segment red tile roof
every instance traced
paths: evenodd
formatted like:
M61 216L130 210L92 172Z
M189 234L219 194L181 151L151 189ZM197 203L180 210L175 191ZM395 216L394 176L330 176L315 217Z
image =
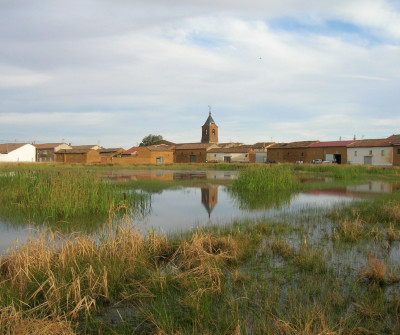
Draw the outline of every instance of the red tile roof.
M336 141L320 142L314 143L309 146L311 147L345 147L356 141L354 140L349 140L347 141Z
M8 143L4 144L0 144L0 154L8 154L8 153L17 149L27 144L28 143Z
M38 149L49 149L56 148L56 147L67 143L46 143L44 144L32 144Z
M176 145L176 150L192 150L203 149L207 149L212 146L214 146L217 144L209 143L182 143L184 144L180 144Z
M133 147L123 152L122 155L130 155L135 152L139 150L142 147Z
M350 148L357 147L387 147L391 146L391 142L386 139L366 139L364 140L357 140L353 143L347 146Z
M301 142L282 143L277 143L268 148L269 149L285 149L304 148L308 148L310 145L320 141L299 141Z
M211 153L248 153L251 149L252 151L252 146L250 145L243 145L239 146L223 148L214 148L209 150L208 152Z
M395 145L399 145L400 143L400 135L393 135L387 138L387 140L393 144Z

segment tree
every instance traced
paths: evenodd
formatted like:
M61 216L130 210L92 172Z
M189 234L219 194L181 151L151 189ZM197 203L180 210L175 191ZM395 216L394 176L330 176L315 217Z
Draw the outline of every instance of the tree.
M163 140L163 136L159 135L154 135L150 134L146 136L142 139L142 142L138 145L141 146L147 146L155 144Z

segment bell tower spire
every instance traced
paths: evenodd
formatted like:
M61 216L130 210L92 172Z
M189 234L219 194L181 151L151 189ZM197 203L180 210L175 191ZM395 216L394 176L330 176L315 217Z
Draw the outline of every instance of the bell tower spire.
M218 127L213 119L211 115L211 105L209 105L209 115L207 119L202 127L202 134L201 143L218 143Z

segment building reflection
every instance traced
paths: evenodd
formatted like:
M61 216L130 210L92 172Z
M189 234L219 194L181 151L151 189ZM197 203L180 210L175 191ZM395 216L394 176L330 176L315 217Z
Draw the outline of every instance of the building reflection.
M212 211L218 202L218 186L220 185L209 185L205 186L201 186L201 201L206 210L207 210L209 218L210 219Z

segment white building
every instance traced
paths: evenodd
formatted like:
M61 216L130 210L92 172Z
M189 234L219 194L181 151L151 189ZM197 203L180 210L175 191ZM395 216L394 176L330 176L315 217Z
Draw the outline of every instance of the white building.
M393 165L393 147L391 143L388 139L372 139L367 140L359 140L347 146L347 156L348 164L371 165L389 166Z
M210 149L207 153L207 162L212 162L241 163L248 163L250 158L250 154L254 152L251 146L247 145L241 145L241 146Z
M36 149L33 145L25 143L8 143L4 144L0 144L0 162L36 162Z

